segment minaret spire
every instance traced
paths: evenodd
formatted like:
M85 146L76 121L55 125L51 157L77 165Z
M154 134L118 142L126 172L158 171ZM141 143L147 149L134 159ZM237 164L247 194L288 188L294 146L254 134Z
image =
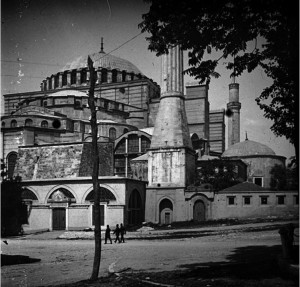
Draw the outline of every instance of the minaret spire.
M148 172L149 186L153 186L159 183L162 186L182 186L193 183L195 170L195 154L193 150L189 131L185 108L185 100L183 92L183 52L179 46L170 48L168 54L162 55L162 82L160 102L155 124L150 148L148 153L149 157L148 164Z
M101 48L100 53L104 53L103 46L103 37L101 37Z

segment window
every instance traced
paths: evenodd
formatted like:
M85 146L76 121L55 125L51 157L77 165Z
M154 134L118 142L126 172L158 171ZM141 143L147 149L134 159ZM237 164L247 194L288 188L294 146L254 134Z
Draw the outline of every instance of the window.
M5 122L3 120L2 124L2 128L6 127L5 126Z
M44 119L41 123L41 127L44 128L48 128L48 122L45 120Z
M150 140L147 138L143 136L142 135L141 142L141 152L144 153L145 153L150 146Z
M130 135L128 139L128 152L131 153L138 153L139 151L139 139L137 135Z
M128 132L128 129L126 128L124 128L123 133L124 134Z
M268 196L262 196L261 195L260 200L261 205L267 205L268 203Z
M33 122L31 119L26 119L25 122L25 126L32 126Z
M17 162L17 153L15 152L11 152L7 157L7 174L8 178L12 178L14 174L15 167Z
M12 120L11 123L11 127L13 128L17 127L17 121L16 120Z
M227 200L228 204L229 205L234 205L235 203L235 196L228 196L227 198L228 202Z
M294 205L299 205L299 195L294 195Z
M285 203L285 196L283 195L279 195L281 196L277 196L277 204L280 205L284 205Z
M117 139L116 138L116 129L114 128L110 128L109 131L109 138L113 140Z
M262 187L263 187L263 177L253 177L253 183Z
M245 196L244 195L243 200L244 205L250 205L251 203L251 196Z
M103 226L104 226L105 220L104 205L100 205L100 225ZM95 223L94 218L95 217L94 206L93 204L92 206L92 224L94 227Z

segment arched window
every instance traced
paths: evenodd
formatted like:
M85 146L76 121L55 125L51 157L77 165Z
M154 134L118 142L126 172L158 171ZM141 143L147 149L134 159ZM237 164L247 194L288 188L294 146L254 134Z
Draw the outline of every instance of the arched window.
M7 174L8 178L12 178L14 173L15 168L17 160L17 153L15 152L11 152L7 157Z
M147 137L143 136L141 138L141 152L144 153L145 153L150 146L150 142L151 143L149 139Z
M71 75L71 85L74 84L76 84L76 70L72 70Z
M117 82L117 70L112 70L112 82Z
M139 140L138 135L134 134L130 135L129 134L128 141L128 152L131 153L138 153L139 151Z
M62 76L62 86L66 86L67 84L67 72L64 72Z
M33 122L31 119L26 119L25 122L25 126L32 126Z
M102 72L101 75L101 83L103 83L107 82L107 70L106 69L102 69L101 72Z
M17 121L16 120L12 120L10 126L13 128L17 127Z
M110 128L109 131L109 137L111 140L115 140L116 138L116 129L114 128Z
M135 189L136 190L133 190L130 196L128 204L128 224L133 225L142 223L144 219L143 212L142 204L142 200L139 192Z
M45 120L44 119L41 123L41 127L46 128L48 128L48 122Z

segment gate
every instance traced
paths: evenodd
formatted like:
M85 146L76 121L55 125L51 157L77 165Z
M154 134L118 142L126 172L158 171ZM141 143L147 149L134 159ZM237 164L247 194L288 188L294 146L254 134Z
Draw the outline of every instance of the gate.
M54 208L53 211L53 219L52 224L53 226L53 230L65 230L66 228L66 209L64 208Z
M194 205L193 215L193 219L196 221L204 221L206 220L205 209L205 205L203 201L199 200L197 200Z

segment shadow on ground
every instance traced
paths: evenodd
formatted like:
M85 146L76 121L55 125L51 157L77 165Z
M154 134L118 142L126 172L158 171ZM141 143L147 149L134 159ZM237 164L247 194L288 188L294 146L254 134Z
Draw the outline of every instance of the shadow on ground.
M281 273L278 263L278 255L282 253L282 248L280 244L275 246L252 246L236 248L233 253L226 258L229 261L219 262L212 262L188 264L178 266L180 270L164 272L138 272L133 270L121 273L120 276L112 276L99 279L96 284L103 286L153 286L153 284L146 283L150 281L156 285L161 286L199 286L222 287L235 287L239 286L252 287L262 286L265 287L291 287L298 286L299 282L299 278L290 278ZM83 281L75 283L61 286L99 286L87 281Z
M41 259L31 258L29 256L17 255L9 255L1 254L1 266L10 265L27 264L39 262L41 261Z

